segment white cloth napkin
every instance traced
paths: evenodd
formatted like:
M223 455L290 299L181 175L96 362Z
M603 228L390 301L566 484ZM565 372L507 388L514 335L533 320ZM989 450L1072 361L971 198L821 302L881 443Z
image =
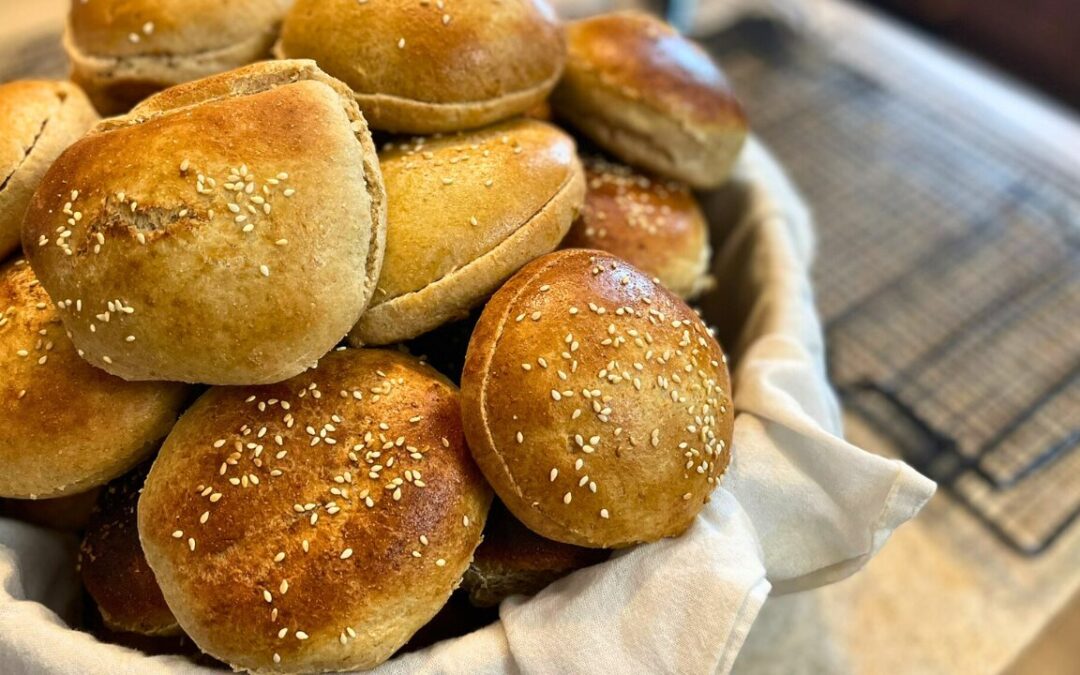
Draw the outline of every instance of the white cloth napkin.
M607 562L572 574L530 599L512 598L502 604L499 621L474 633L396 658L377 669L377 673L727 673L767 595L830 583L855 572L881 547L894 529L917 513L934 492L934 484L901 462L872 455L842 441L838 403L825 377L821 328L814 309L809 279L813 240L808 212L774 160L758 142L750 140L729 186L708 198L709 213L730 214L714 220L718 289L705 304L706 317L719 322L719 333L735 362L734 391L737 411L732 466L709 504L686 535L621 552ZM78 590L70 572L72 549L70 540L24 524L0 520L0 673L141 673L211 673L179 657L148 657L68 629L59 616Z

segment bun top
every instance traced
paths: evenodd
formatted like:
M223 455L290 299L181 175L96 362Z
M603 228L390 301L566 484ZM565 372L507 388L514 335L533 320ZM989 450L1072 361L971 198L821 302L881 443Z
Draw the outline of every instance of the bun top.
M745 127L745 116L723 73L706 51L663 21L643 12L627 11L601 15L570 23L567 28L569 58L567 66L575 75L596 77L601 84L618 89L629 99L646 102L658 111L692 123L708 126L729 126L735 122Z
M710 252L707 222L694 197L686 185L640 173L624 165L612 163L592 156L584 161L588 187L584 209L563 243L563 248L595 248L614 254L660 280L663 285L681 297L692 297L706 288L709 280L706 274Z
M58 312L24 260L19 259L0 266L0 388L0 496L28 498L83 492L118 476L146 456L173 425L186 396L186 387L174 383L127 383L87 364L79 355L62 327Z
M27 214L23 244L45 287L59 303L66 327L92 364L125 378L235 384L280 381L310 366L346 334L369 301L381 265L385 233L385 198L375 152L363 118L347 90L308 62L275 62L255 65L181 86L152 97L126 116L107 120L60 156L43 179Z
M470 343L462 381L464 423L475 459L509 510L534 531L551 539L590 547L617 547L681 534L700 510L728 464L734 414L724 354L697 315L677 297L622 260L597 251L573 249L553 253L531 262L495 294L484 310Z
M471 0L467 2L421 2L417 0L381 0L361 3L356 0L298 0L284 23L278 49L279 56L314 58L329 73L345 81L357 94L375 94L434 103L477 103L540 86L559 77L565 62L565 44L556 15L545 0Z
M139 506L139 529L148 560L180 625L202 649L238 668L295 672L368 668L387 658L440 609L465 570L479 539L491 496L464 446L456 388L431 368L399 352L367 349L332 351L314 369L283 383L255 388L212 388L191 407L167 439L149 476Z
M72 1L69 17L69 29L76 45L85 54L115 57L150 56L200 56L204 53L226 48L272 29L280 21L292 0L126 0Z
M575 144L571 137L555 127L542 122L520 119L472 132L432 138L420 138L387 145L379 157L388 195L388 222L393 230L388 237L385 261L373 306L417 290L467 265L492 250L537 213L578 172Z

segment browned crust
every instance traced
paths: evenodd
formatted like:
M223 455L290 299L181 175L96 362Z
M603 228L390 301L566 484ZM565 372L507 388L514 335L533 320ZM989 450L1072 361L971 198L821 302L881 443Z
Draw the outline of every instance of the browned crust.
M722 352L692 309L630 265L601 252L576 249L551 253L522 268L488 303L472 336L462 379L464 424L474 458L508 509L532 530L554 540L590 547L618 547L681 534L699 512L729 462L733 417L729 379Z
M708 224L695 198L684 184L657 178L596 157L585 159L587 189L585 207L562 243L562 248L588 248L606 251L632 264L657 279L670 290L684 298L693 298L709 287L711 280L707 273L711 252L708 235Z
M5 129L0 139L0 261L18 248L23 218L33 193L49 166L63 150L87 131L97 117L87 98L77 86L68 82L44 81L17 81L0 85L0 128Z
M139 529L146 555L181 626L204 650L240 669L290 672L371 668L388 657L443 606L473 557L490 501L490 493L465 449L456 388L428 366L396 351L344 350L329 353L315 369L283 383L259 387L210 389L187 413L165 443L149 477L139 508Z
M0 496L25 498L58 496L86 491L124 473L148 455L171 428L187 395L186 386L169 383L129 383L95 368L80 358L62 326L56 309L24 260L13 261L0 268L0 385Z
M721 71L705 51L658 19L643 13L630 11L602 15L571 23L567 28L569 57L564 77L551 97L555 111L605 149L624 161L701 188L715 187L725 180L747 134L746 118Z
M154 636L179 634L179 628L146 561L139 539L137 524L137 503L151 464L147 463L109 484L103 489L81 544L78 561L80 577L87 591L97 604L106 626L113 630Z
M521 113L545 98L558 80L566 59L564 36L552 9L544 0L483 0L450 6L406 0L387 0L377 3L358 3L353 0L299 0L286 18L276 52L279 57L314 57L322 67L351 87L373 128L410 133L433 133L481 126Z

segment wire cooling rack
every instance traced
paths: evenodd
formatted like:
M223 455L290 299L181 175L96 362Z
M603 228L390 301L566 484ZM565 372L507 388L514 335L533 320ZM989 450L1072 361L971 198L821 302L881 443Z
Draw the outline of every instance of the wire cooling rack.
M1080 180L1049 169L1008 136L926 104L915 72L908 88L896 88L829 56L827 48L768 20L750 19L708 40L748 109L756 131L780 157L816 213L820 239L814 278L830 347L830 371L846 404L894 441L909 462L944 486L1011 547L1030 556L1045 550L1080 514L1080 358Z

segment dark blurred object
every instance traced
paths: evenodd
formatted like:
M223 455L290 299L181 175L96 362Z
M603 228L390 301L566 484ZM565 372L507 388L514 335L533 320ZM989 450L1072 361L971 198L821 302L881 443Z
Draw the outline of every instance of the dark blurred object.
M579 569L605 561L610 555L610 550L586 548L549 540L534 533L509 513L504 505L496 499L492 505L484 532L484 540L478 548L463 581L462 587L468 591L471 602L478 607L496 606L511 595L533 595L555 581Z
M883 8L931 33L974 53L1044 90L1080 111L1080 4L1075 0L865 0L871 4Z
M121 477L110 482L101 493L81 546L78 561L80 577L87 591L96 601L105 626L112 630L155 636L172 636L180 631L143 553L137 526L137 509L139 496L152 463L147 462Z
M68 496L48 499L27 500L0 498L0 517L11 517L35 525L63 531L75 531L83 529L87 524L101 488L97 487L88 491Z
M469 341L473 330L483 309L482 306L473 310L468 317L445 325L404 343L409 353L425 361L456 384L459 384Z
M453 593L448 602L429 622L420 629L398 653L402 654L422 649L441 641L465 635L499 620L497 608L477 608L470 603L464 590L458 590Z

